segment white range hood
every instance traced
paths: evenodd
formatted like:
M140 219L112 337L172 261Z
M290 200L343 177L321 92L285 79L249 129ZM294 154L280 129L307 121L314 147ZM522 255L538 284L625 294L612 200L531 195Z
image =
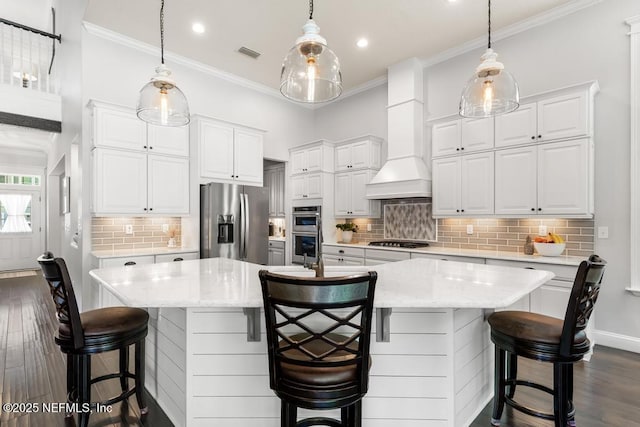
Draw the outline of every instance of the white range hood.
M418 58L411 58L388 68L388 150L387 161L366 187L366 198L373 199L405 198L416 197L431 197L431 171L423 159L425 143L424 135L423 68Z

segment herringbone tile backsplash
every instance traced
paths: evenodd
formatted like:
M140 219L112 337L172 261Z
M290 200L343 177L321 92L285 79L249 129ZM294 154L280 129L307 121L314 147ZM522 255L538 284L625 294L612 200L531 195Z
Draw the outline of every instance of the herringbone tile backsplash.
M420 215L424 215L424 209L411 209L402 210L406 215L396 215L392 217L393 224L385 224L384 215L378 219L356 219L352 221L358 225L358 232L354 234L354 242L367 243L371 241L396 238L389 234L389 230L407 229L413 227L433 227L437 222L437 242L430 242L430 246L474 249L496 250L522 253L525 241L527 235L536 236L540 225L546 225L548 231L561 235L566 241L566 255L586 257L594 252L594 219L524 219L512 218L508 219L496 218L471 219L451 218L436 220L432 218L426 221ZM413 205L431 203L431 198L382 200L382 212L385 212L385 206L401 204ZM406 240L431 240L422 238L426 230L417 230L413 237L405 237ZM473 225L473 235L466 234L468 224ZM371 224L371 231L367 232L367 224ZM387 229L387 235L385 238L385 225Z

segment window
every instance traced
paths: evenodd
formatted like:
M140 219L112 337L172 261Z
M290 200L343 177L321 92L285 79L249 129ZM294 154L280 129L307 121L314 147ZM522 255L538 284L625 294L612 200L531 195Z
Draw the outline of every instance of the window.
M0 184L13 185L36 186L41 186L40 182L41 180L40 176L34 175L18 175L2 173L0 171Z

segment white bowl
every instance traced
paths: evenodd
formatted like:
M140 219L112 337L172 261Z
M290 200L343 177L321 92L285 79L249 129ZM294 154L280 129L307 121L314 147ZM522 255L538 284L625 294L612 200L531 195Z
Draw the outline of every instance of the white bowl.
M564 243L545 243L533 242L536 250L541 256L557 256L561 255L565 248L566 244Z

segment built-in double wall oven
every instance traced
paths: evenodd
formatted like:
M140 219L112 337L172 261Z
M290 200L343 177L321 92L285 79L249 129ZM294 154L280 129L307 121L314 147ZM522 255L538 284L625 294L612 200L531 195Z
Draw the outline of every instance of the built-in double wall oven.
M300 206L298 207L293 207L292 220L292 235L293 251L292 262L296 264L304 264L306 254L306 262L317 262L320 239L319 237L321 228L321 206Z

